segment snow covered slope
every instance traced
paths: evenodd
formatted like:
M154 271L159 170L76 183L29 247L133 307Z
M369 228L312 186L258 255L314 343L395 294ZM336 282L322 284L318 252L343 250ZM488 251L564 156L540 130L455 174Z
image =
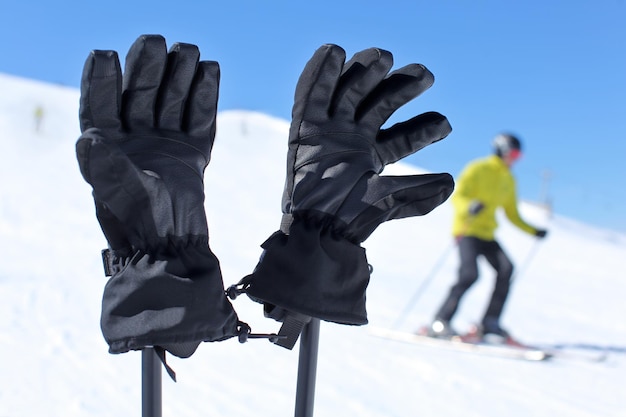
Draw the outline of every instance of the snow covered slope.
M450 352L373 338L367 327L353 327L322 323L315 411L317 416L401 417L412 415L446 417L534 416L613 417L626 415L624 388L626 368L626 235L596 229L522 202L521 209L528 221L549 228L549 238L539 242L502 221L501 240L519 268L503 323L521 339L530 343L580 345L588 352L598 349L610 352L607 361L599 363L560 359L544 363L532 363ZM0 74L0 249L0 416L141 416L140 352L111 356L99 330L100 299L105 282L98 253L106 244L95 218L89 187L81 178L74 155L74 143L78 136L78 91ZM288 122L252 112L231 111L218 114L218 137L206 175L207 209L212 248L220 259L227 286L253 270L263 241L279 226ZM293 415L298 350L288 351L264 341L229 341L203 345L190 359L169 358L180 382L163 379L163 416L259 417ZM449 234L450 206L445 204L426 217L393 221L381 226L364 245L374 270L368 293L368 309L371 326L397 326L410 332L429 320L453 280L457 262ZM491 272L482 265L484 276L466 297L455 323L460 329L479 319L491 287ZM241 319L250 323L256 332L277 331L278 324L262 317L261 307L242 296L234 302ZM435 276L414 305L406 308L419 286L431 276ZM401 164L388 168L390 173L420 171ZM40 130L35 129L35 108L44 109ZM398 317L402 310L409 310L407 317Z

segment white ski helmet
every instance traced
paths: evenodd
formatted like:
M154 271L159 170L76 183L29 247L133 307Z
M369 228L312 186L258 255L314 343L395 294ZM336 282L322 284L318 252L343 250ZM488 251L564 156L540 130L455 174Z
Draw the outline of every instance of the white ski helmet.
M521 153L521 143L519 139L515 136L511 134L507 133L501 133L496 136L493 141L493 146L495 154L502 158L508 157L512 152Z

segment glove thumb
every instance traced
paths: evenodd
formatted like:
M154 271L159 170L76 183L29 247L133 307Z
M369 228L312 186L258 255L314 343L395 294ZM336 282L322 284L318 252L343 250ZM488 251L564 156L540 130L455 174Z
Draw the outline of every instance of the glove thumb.
M348 238L355 238L362 242L375 230L378 225L386 221L390 220L423 215L427 214L440 205L450 196L454 189L454 181L451 175L443 173L406 176L383 176L373 175L368 181L368 189L370 190L364 198L368 208L360 213L349 225L347 231Z

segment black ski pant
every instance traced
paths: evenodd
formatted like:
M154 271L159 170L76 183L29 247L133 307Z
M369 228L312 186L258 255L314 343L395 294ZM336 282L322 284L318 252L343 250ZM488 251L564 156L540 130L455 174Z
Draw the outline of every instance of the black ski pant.
M450 321L456 312L462 297L466 292L478 279L478 257L482 255L494 269L496 273L495 286L488 306L481 323L488 321L498 323L504 307L510 288L510 282L513 271L513 265L496 240L488 241L473 237L461 237L458 243L460 262L457 282L452 286L446 299L436 315L436 319Z

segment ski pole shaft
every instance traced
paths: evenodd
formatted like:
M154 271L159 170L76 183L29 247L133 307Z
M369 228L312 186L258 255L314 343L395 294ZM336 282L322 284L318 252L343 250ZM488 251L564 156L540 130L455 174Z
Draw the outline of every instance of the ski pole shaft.
M319 344L320 324L320 320L316 318L312 318L310 322L304 326L300 338L300 346L298 368L298 373L296 394L295 417L313 417L317 363Z
M411 298L394 323L393 328L398 328L412 309L417 301L419 300L441 268L444 264L455 245L453 241L445 250L431 269L412 296Z
M413 295L403 310L394 323L393 328L398 328L403 322L405 318L428 287L446 261L453 248L457 245L457 240L453 240L447 247L427 275ZM466 234L475 219L476 214L472 214L465 220L460 233L455 237L458 238Z
M161 363L156 353L153 348L144 348L142 351L142 417L162 417L162 396L161 373Z
M518 281L523 272L526 270L536 255L539 249L541 240L537 239L533 244L526 257L520 266L520 268L515 270L513 275L511 278L511 283L514 281Z

